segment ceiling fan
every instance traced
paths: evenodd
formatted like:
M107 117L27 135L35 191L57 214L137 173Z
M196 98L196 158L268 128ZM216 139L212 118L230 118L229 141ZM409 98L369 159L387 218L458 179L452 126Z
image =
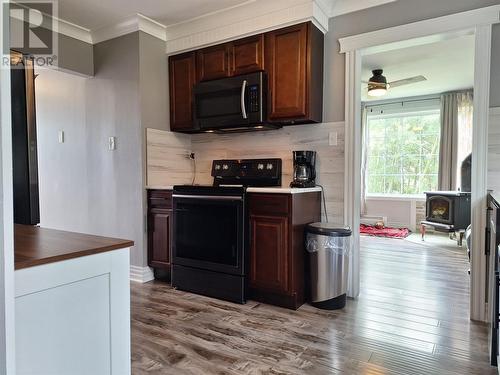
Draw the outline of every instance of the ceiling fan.
M376 69L372 71L373 76L367 81L362 82L367 84L368 95L373 97L377 97L385 95L389 89L405 85L412 84L428 80L427 78L421 75L411 77L391 82L387 82L386 76L383 76L383 69Z

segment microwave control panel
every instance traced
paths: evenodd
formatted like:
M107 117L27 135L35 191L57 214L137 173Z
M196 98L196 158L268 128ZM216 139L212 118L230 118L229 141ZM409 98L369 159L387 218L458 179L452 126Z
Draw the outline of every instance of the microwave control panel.
M259 112L260 108L259 97L259 85L250 85L248 88L248 97L249 111L252 112Z

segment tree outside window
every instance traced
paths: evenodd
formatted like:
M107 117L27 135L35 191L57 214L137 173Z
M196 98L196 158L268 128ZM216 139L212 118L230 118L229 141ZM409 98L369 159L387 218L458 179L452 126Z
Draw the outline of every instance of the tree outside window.
M438 109L417 112L383 115L367 116L367 194L393 194L404 195L421 194L426 191L435 191L438 187L439 154L440 134L440 113Z

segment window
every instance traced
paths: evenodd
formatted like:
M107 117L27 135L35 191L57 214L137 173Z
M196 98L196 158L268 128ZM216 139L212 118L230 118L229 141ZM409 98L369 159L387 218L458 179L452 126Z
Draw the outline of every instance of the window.
M376 115L368 114L366 121L366 158L367 162L366 177L368 194L393 194L402 195L421 194L426 191L438 190L439 151L440 143L440 111L439 107L431 109L408 111L404 112L386 111L370 111Z

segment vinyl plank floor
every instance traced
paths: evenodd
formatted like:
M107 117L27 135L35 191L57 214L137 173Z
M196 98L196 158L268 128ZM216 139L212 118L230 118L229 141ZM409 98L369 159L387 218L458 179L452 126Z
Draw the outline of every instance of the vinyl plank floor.
M446 238L421 242L413 236L406 240L400 240L363 237L361 253L361 294L357 300L348 300L346 309L335 311L319 310L307 304L294 311L252 301L242 306L176 290L164 282L156 281L144 284L132 283L132 371L133 375L168 374L226 374L230 375L271 374L314 374L416 375L433 374L446 375L471 374L492 375L498 373L488 362L488 326L468 320L469 298L468 264L465 251Z

